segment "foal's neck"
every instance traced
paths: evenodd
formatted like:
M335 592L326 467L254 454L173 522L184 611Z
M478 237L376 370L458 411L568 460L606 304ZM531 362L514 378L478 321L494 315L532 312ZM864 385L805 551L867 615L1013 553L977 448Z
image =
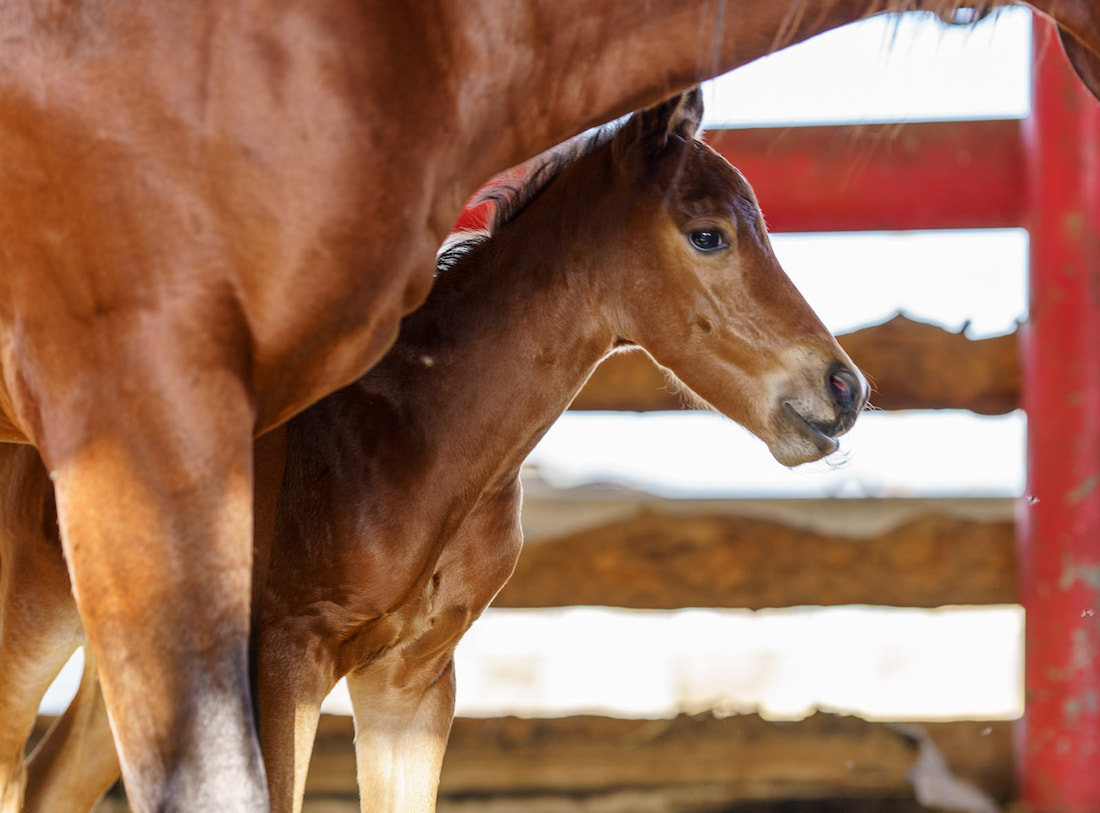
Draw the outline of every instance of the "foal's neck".
M377 370L377 376L416 418L435 447L437 462L430 479L461 477L466 488L509 483L533 446L566 408L595 367L613 348L614 338L595 261L571 247L557 228L549 232L529 223L516 223L474 250L464 262L442 276L425 307L407 320L397 344ZM587 257L582 261L569 259L579 253Z

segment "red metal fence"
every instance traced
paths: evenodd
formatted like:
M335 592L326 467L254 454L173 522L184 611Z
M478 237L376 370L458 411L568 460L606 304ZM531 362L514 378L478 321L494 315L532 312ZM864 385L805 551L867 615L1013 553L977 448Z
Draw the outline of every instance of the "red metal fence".
M1025 123L1028 193L1027 225L1030 235L1030 313L1022 344L1023 405L1029 417L1028 498L1021 511L1019 554L1021 602L1026 610L1025 675L1026 711L1017 746L1017 767L1022 796L1038 811L1100 811L1100 107L1069 71L1058 47L1045 47L1037 37L1032 116Z

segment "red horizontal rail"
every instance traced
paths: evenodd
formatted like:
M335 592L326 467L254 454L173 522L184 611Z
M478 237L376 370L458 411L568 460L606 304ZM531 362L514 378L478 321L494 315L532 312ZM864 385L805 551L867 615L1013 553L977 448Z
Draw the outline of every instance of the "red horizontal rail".
M1016 227L1024 225L1028 206L1021 119L1005 119L894 124L797 127L709 131L707 141L743 172L756 190L770 230L780 232L846 231Z
M1026 224L1028 213L1026 166L1021 119L711 130L706 140L744 173L757 192L771 232L858 231L1020 227ZM456 225L460 229L484 227L488 205L467 207Z

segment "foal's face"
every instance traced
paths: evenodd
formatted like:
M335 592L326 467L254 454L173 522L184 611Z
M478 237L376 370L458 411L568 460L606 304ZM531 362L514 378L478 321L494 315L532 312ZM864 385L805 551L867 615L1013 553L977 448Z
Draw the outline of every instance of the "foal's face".
M623 203L630 224L627 233L637 240L630 283L646 290L622 338L640 344L706 402L761 437L778 461L789 466L811 461L837 450L837 436L848 430L867 400L867 385L859 372L785 274L774 255L754 193L740 173L700 141L673 138L661 155L634 158L658 162L650 171L637 175L647 180L622 185L632 199Z

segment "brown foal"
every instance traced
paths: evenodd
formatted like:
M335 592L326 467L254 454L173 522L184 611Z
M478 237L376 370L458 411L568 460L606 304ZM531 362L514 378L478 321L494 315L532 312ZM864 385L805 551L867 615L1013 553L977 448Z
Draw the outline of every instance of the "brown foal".
M507 579L521 550L519 465L602 359L611 353L642 347L698 397L757 434L782 464L796 465L831 453L866 401L866 385L856 369L790 282L774 257L753 192L739 173L696 137L702 97L695 90L539 159L520 189L507 191L493 234L469 239L444 251L431 295L423 307L404 321L396 346L371 372L292 419L286 433L287 455L267 569L258 573L257 674L262 746L274 810L299 810L322 699L346 675L354 706L358 773L363 810L431 811L454 705L453 649ZM5 568L4 601L10 617L32 603L49 617L34 624L37 652L22 652L9 624L0 645L0 683L17 671L42 675L33 691L1 698L5 712L28 728L44 685L82 639L60 555L48 479L29 448L0 456L11 502L1 551L39 552L34 566ZM92 667L59 731L32 760L28 808L64 799L68 809L87 807L114 776L106 760L80 765L82 757L105 757L106 730ZM6 759L17 759L20 743L8 742Z

